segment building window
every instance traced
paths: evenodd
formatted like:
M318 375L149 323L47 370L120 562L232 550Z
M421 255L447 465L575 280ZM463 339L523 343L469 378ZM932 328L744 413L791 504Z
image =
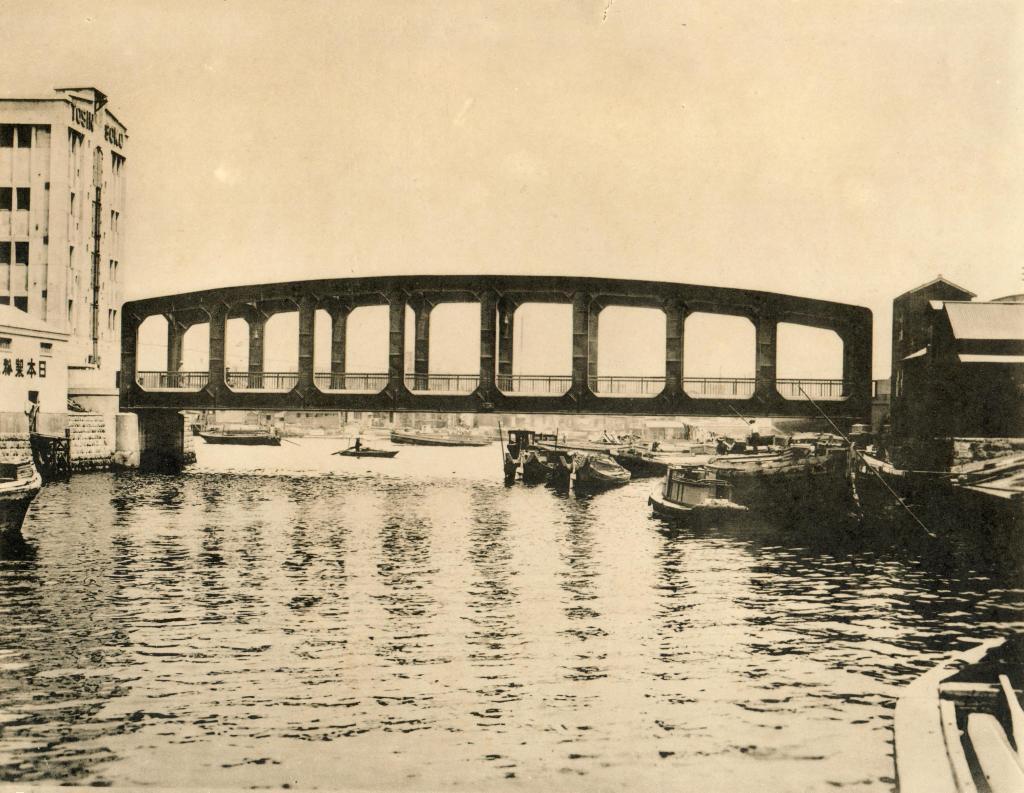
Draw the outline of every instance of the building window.
M26 265L29 263L29 242L15 242L15 263Z
M12 148L14 144L14 126L9 124L0 124L0 148Z
M0 265L10 265L11 261L11 242L0 242Z
M0 187L0 211L6 210L9 211L13 208L12 200L13 196L13 189L9 187Z
M19 210L29 210L31 206L30 188L24 187L16 188L16 208Z
M2 295L4 296L0 296L0 305L10 305L10 296L6 295Z
M15 308L19 309L26 312L28 311L28 300L27 296L14 296L14 304Z
M73 300L68 300L67 317L68 324L71 325L73 318Z
M32 140L32 127L27 125L19 125L17 128L18 139L17 148L30 148Z
M0 351L10 351L12 343L12 339L7 337L0 337Z
M53 345L49 342L40 342L40 356L48 356L52 355L52 349Z

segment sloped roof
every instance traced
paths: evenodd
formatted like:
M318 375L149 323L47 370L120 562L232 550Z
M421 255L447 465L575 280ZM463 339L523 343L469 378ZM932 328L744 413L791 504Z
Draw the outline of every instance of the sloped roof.
M955 338L960 339L985 340L1003 340L1024 341L1024 303L994 303L946 302L945 307Z
M8 328L23 331L30 333L67 338L69 334L55 326L50 324L15 307L8 305L0 305L0 328Z
M909 290L897 296L896 300L904 296L924 289L937 284L942 283L952 287L960 291L966 296L971 298L976 297L976 294L958 285L939 275L934 279Z

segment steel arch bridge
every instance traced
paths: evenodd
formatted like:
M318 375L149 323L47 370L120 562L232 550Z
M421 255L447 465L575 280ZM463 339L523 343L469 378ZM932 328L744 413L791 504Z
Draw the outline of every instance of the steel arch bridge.
M242 410L422 411L706 416L818 416L808 397L824 401L830 417L849 423L870 415L872 315L865 307L767 292L666 282L553 276L435 275L326 279L223 288L130 301L123 306L120 399L123 411L227 409ZM601 310L612 306L647 307L665 312L664 378L602 378L597 374L598 330ZM686 317L696 312L744 317L754 325L756 342L754 378L697 378L683 372ZM572 375L552 377L513 374L513 345L515 308L526 303L558 303L572 306ZM430 312L436 305L455 302L480 304L480 363L476 375L448 375L431 372L429 358ZM844 344L841 380L781 380L776 377L777 327L782 321L834 331ZM363 306L389 307L388 371L355 374L346 370L346 323L350 311ZM298 312L298 366L295 372L267 372L263 369L267 318L282 312ZM159 315L167 319L167 365L163 371L138 371L138 329L147 318ZM206 371L182 371L183 338L190 326L209 323L209 365ZM248 370L240 372L226 370L226 324L236 317L247 321L249 334ZM316 310L328 312L332 328L329 372L314 369L314 327ZM406 307L415 314L413 371L406 371Z

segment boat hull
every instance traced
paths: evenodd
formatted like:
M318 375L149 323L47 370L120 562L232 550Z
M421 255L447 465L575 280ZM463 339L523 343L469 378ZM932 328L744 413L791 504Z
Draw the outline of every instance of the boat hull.
M243 445L248 446L257 445L280 446L282 440L278 437L268 435L224 434L205 432L199 432L198 435L207 443L221 445Z
M733 486L733 500L746 507L795 519L816 516L848 507L850 494L847 473L846 454L833 453L825 455L809 455L800 459L790 455L765 455L734 458L727 456L712 458L708 465L715 475Z
M20 480L0 483L0 534L7 536L19 536L26 513L42 487L42 481L39 471L35 471L30 479Z
M659 487L649 494L648 503L655 515L675 521L683 521L691 523L722 523L726 521L734 521L749 513L746 508L728 501L713 499L698 505L686 505L666 500Z
M962 486L946 474L899 469L866 454L856 459L851 467L852 488L862 522L872 528L899 531L901 536L920 537L926 529L932 536L954 541L966 549L973 548L994 559L1016 564L1024 555L1024 495L1017 493L998 495L988 492L982 487Z
M461 447L465 446L478 447L489 445L492 441L487 439L442 435L433 435L392 431L390 435L391 443L402 444L447 447Z
M388 459L393 458L398 454L398 450L355 450L347 449L335 453L335 455L358 458L383 458Z

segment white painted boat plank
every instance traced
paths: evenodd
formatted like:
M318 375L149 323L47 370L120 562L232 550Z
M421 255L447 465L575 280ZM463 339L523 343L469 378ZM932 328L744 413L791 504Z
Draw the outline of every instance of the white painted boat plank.
M1024 711L1007 675L999 675L999 681L1006 698L1011 720L1012 734L1018 757L1024 758Z
M973 713L968 716L967 732L983 773L993 793L1024 793L1024 770L1021 766L1015 753L1010 745L1004 730L997 719L990 714Z
M955 704L948 700L941 700L940 705L943 732L950 764L959 793L977 793L977 789L972 776L961 739L962 732L957 725Z

